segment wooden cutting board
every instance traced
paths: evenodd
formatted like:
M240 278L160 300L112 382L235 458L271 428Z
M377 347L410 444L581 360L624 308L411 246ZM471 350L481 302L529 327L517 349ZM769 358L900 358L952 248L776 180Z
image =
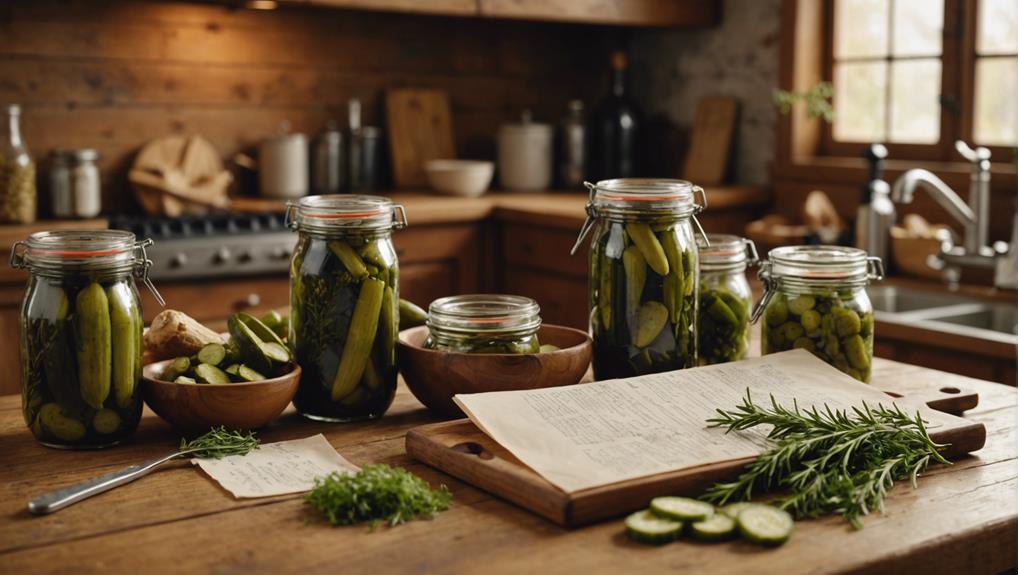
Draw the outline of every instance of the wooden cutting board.
M563 526L573 527L621 515L647 506L652 497L667 495L696 495L715 482L734 477L751 458L708 465L625 481L569 494L552 485L491 439L466 418L453 421L427 425L410 430L406 436L406 451L412 457L479 488L505 499ZM934 409L957 415L978 405L978 395L951 382L940 388L936 381L947 374L933 370L922 370L929 373L933 385L918 386L913 383L875 386L893 396L902 407L924 403ZM986 430L981 423L959 420L958 426L930 432L936 442L951 444L947 456L955 457L980 449L985 444Z
M699 102L694 117L690 146L684 163L683 178L701 186L723 184L727 173L739 103L733 98L715 97L704 99Z
M394 184L399 188L428 186L424 167L425 162L435 159L452 159L456 157L449 99L445 91L417 89L389 90L386 97L386 109Z

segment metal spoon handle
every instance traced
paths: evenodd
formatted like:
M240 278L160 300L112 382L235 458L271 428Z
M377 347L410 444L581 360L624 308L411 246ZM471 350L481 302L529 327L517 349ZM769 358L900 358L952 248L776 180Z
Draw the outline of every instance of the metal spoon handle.
M183 454L181 451L119 470L39 496L29 501L28 506L29 512L38 515L48 514L59 510L85 499L112 489L135 480L147 474L159 465Z

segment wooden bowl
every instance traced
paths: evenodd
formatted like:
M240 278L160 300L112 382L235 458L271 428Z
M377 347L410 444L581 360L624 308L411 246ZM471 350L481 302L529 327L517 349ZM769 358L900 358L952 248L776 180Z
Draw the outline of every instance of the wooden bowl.
M223 426L229 429L247 430L262 427L274 419L287 407L297 390L302 369L297 365L286 375L261 381L223 385L175 383L157 379L172 359L146 365L143 369L142 391L145 402L154 412L177 428L188 431L207 431L210 427Z
M579 384L591 362L592 346L590 337L584 332L568 327L545 324L540 329L538 335L540 342L561 347L558 351L534 354L469 354L426 349L422 347L428 333L427 325L401 331L399 338L399 368L408 386L417 399L432 410L450 417L464 417L463 413L452 399L455 394L543 388Z

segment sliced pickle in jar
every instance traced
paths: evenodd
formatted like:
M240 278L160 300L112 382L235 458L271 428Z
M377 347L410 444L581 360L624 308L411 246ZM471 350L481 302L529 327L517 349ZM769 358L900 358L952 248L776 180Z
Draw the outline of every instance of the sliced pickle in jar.
M55 403L46 403L39 409L39 420L42 430L57 439L68 442L74 442L82 440L87 432L86 426L72 413Z
M382 281L368 277L362 282L360 292L354 308L337 371L331 387L331 396L333 401L338 401L351 393L362 376L374 342L378 326L385 285Z
M626 224L625 228L627 233L642 254L647 263L656 274L663 276L667 275L669 271L669 264L663 247L655 234L649 225L645 223L635 222Z

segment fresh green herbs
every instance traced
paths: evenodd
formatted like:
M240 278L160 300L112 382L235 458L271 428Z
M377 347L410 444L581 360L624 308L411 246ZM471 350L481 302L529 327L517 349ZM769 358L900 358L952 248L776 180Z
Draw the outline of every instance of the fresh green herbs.
M448 489L443 485L437 490L431 489L428 483L404 469L378 464L364 466L357 474L340 474L334 472L324 477L316 478L314 488L305 495L305 501L317 510L333 525L348 525L364 521L370 521L372 528L383 521L392 526L420 517L432 518L449 507L452 497Z
M748 392L744 402L733 411L717 410L718 416L708 420L710 427L727 427L728 431L749 429L761 425L773 425L767 437L774 445L762 454L733 482L714 484L702 498L717 504L751 499L754 490L786 491L773 503L798 518L839 513L856 528L862 528L861 517L874 510L883 512L883 500L895 481L909 479L914 489L917 485L917 476L925 471L931 461L949 464L939 452L946 446L932 442L920 415L908 416L897 407L863 405L850 411L825 408L800 409L796 403L791 410L779 404L772 396L770 408L754 404Z
M773 101L783 115L789 114L795 102L804 101L807 105L807 114L809 118L816 118L821 117L828 123L833 122L835 114L830 100L833 95L833 85L829 82L820 82L808 90L803 92L780 90L775 90L773 94Z
M237 455L245 455L251 451L258 448L259 441L253 432L244 433L237 431L229 431L221 426L189 441L185 438L181 438L180 451L191 450L192 457L206 459L204 458L219 459L226 456Z

